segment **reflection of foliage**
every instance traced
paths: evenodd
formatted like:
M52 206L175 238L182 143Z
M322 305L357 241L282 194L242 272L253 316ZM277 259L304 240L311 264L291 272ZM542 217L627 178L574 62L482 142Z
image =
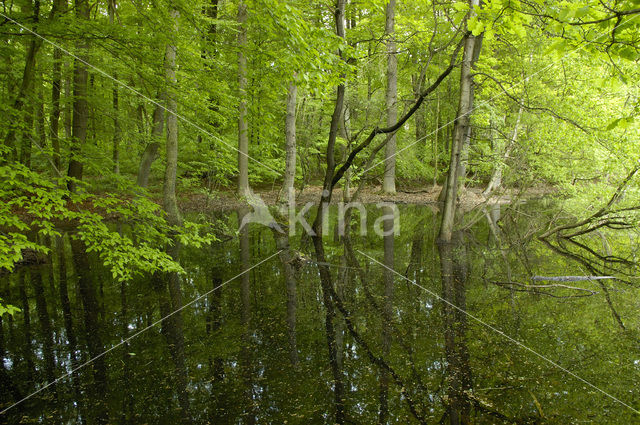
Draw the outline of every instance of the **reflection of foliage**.
M619 185L611 196L608 202L594 213L583 219L556 226L540 235L540 239L556 252L582 264L590 272L600 275L604 275L606 269L611 270L620 275L629 274L626 270L630 269L633 275L637 269L635 248L624 241L627 237L625 233L635 230L640 220L640 207L635 203L635 199L627 200L622 199L630 183L640 168L636 166ZM555 244L551 241L551 237L555 239ZM601 248L594 247L597 243Z
M251 388L257 423L283 423L294 418L301 423L324 423L332 405L332 376L328 369L323 306L316 265L306 261L297 273L298 304L296 329L300 356L299 368L291 367L287 351L287 301L280 264L270 261L251 271L249 323L243 322L242 287L236 280L182 311L190 394L195 423L225 423L242 416L247 388ZM623 332L612 318L603 292L584 298L559 299L486 285L486 281L525 281L533 275L579 275L584 268L570 258L556 254L535 238L526 236L543 226L558 212L550 203L509 206L519 211L498 221L505 254L504 258L486 222L478 221L464 233L469 268L465 310L624 401L637 399L639 389L631 383L640 379L637 361L637 332L639 320L635 289L607 281L611 301L628 329ZM458 344L467 344L474 387L465 394L473 404L474 424L513 423L634 423L632 413L537 357L471 319L464 335L459 335ZM381 261L384 255L381 240L374 232L360 238L356 226L351 234L354 252L360 264L353 264L342 242L325 237L327 257L336 280L336 290L350 315L351 326L368 347L360 345L338 315L336 331L342 336L343 374L351 390L346 393L346 410L364 423L375 423L378 417L380 367L369 358L366 347L377 357L381 356L384 292L383 269L359 256L358 249ZM395 281L392 316L393 336L390 352L384 359L403 381L404 388L428 423L437 423L443 416L449 399L446 390L447 374L442 303L419 288L399 278ZM102 402L119 413L125 401L134 423L157 423L159 415L171 423L180 421L169 349L158 326L128 342L128 346L105 355L109 362L107 398L86 400L87 409ZM99 331L107 348L145 327L146 321L158 317L158 294L148 289L154 284L152 276L135 274L127 285L111 285L112 271L99 265L91 270L93 282L105 282L103 291L95 291L104 314ZM401 232L395 239L395 269L436 294L441 294L441 278L431 212L422 207L401 206ZM204 248L185 248L181 253L184 276L182 288L185 302L195 299L240 272L238 239ZM252 264L275 250L271 229L250 226ZM390 423L416 423L397 385L389 385ZM60 405L70 406L59 413L69 422L75 421L73 380L62 380L57 387ZM39 325L38 307L30 296L33 350L40 350L46 337ZM23 332L15 332L13 344L5 346L6 359L22 359L27 339ZM51 411L51 393L42 392L42 403L33 403L20 413L34 418ZM94 383L93 371L89 367L78 370L77 381L83 390ZM614 250L624 248L623 230L606 231ZM70 351L63 338L54 342L55 355L67 362ZM64 315L51 315L52 329L65 335ZM57 287L57 274L42 273L44 288ZM243 343L248 344L251 360L246 368L241 361ZM81 312L73 315L73 328L77 333L83 327ZM16 289L3 298L22 308ZM13 317L14 330L24 327L24 315L18 314ZM28 373L23 362L12 373L21 380ZM223 377L212 379L215 362L222 364ZM231 228L237 225L234 213L223 217ZM575 283L576 288L594 289L593 282ZM71 305L82 310L81 300L71 295ZM44 367L43 357L35 357L36 371ZM371 221L380 214L379 208L371 207ZM78 290L69 278L69 294ZM25 388L36 388L36 384L25 380ZM291 238L291 246L299 246L299 238ZM47 301L57 302L55 290ZM136 391L122 391L123 384ZM99 255L91 253L92 265ZM134 231L125 226L129 238ZM77 352L87 355L82 345ZM209 325L218 321L219 329Z
M134 273L160 271L182 271L181 267L166 254L163 247L171 243L174 235L182 245L192 244L197 247L215 240L214 236L208 232L202 233L205 227L192 222L186 222L180 227L172 227L167 224L159 206L144 197L133 196L129 199L114 194L94 195L84 192L74 193L67 191L65 178L52 180L17 163L11 163L0 167L0 179L5 183L0 190L0 228L6 231L0 234L0 268L12 270L15 264L23 259L23 250L31 250L47 254L49 248L42 243L30 241L25 234L33 231L42 237L60 237L59 226L77 226L77 233L73 236L83 241L89 251L96 251L117 280L129 280ZM128 233L115 231L109 222L127 223Z

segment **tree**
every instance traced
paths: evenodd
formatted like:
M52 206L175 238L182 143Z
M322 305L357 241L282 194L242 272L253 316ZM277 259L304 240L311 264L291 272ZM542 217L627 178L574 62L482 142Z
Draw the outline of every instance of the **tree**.
M283 200L286 195L294 189L295 176L296 172L296 111L297 87L294 81L290 81L288 85L286 104L285 133L285 170L283 178L283 184L281 194ZM296 76L294 73L294 80Z
M247 31L246 27L247 15L247 7L243 0L239 0L237 19L239 26L239 30L237 38L238 52L238 92L239 96L238 113L238 194L246 197L249 193L248 166L248 137L246 93L247 79L247 63L245 55L245 50L247 46Z
M450 242L453 229L457 200L458 188L458 180L463 177L459 175L463 146L468 135L470 124L470 116L473 110L473 84L472 67L477 37L471 32L466 33L460 75L460 89L458 111L454 126L451 148L451 159L449 165L449 172L446 184L443 188L445 195L441 226L438 238L445 242ZM470 0L469 5L472 12L479 4L479 0Z
M67 175L69 178L67 185L68 189L72 192L76 191L78 181L82 179L83 172L82 149L87 137L87 130L89 118L89 107L87 98L88 94L88 70L86 64L88 57L89 43L88 39L80 39L77 43L76 47L79 51L78 58L74 60L73 89L73 100L72 138L71 157L69 163ZM90 18L90 6L88 0L76 0L76 16L81 20L88 21Z
M387 126L391 126L397 122L397 69L396 44L394 40L395 6L395 0L391 0L387 4L386 11L385 35L388 37L386 42L387 52L387 79L386 98L387 120ZM396 193L395 183L396 143L396 136L393 132L387 142L385 148L385 168L383 184L383 191L386 193Z

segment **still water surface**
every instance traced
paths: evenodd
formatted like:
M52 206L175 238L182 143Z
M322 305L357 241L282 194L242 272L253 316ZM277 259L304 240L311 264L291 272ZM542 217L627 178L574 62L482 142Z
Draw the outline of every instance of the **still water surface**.
M231 238L202 249L183 248L179 256L187 274L181 277L183 310L136 336L180 304L160 276L140 276L127 283L116 282L98 260L66 235L45 265L24 268L0 278L0 297L23 310L1 319L0 353L2 357L0 407L6 408L49 383L53 384L1 415L0 422L17 423L155 424L160 423L236 424L330 424L337 419L349 423L478 423L577 423L612 424L640 423L640 367L640 297L634 278L637 266L598 260L590 251L615 253L635 261L636 238L625 230L584 237L584 247L555 240L547 244L535 238L555 213L553 204L539 202L516 206L488 207L467 212L451 246L435 243L439 218L430 206L400 206L400 234L383 238L370 230L381 209L369 209L369 235L360 237L356 221L348 239L334 235L335 217L323 244L337 301L324 295L311 239L295 235L289 242L293 251L280 253L239 277L232 278L279 251L272 229L257 224ZM623 278L593 281L532 281L533 276L591 276L594 269ZM241 213L232 212L213 217L235 230ZM84 363L125 340L121 345L88 364Z

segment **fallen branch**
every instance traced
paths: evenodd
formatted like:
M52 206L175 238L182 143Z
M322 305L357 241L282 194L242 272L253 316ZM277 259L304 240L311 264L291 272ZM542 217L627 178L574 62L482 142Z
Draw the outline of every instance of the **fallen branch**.
M595 295L599 293L597 292L586 288L574 287L560 284L538 285L525 284L517 282L492 282L499 286L504 287L517 292L526 292L533 293L537 295L546 295L555 298L577 298ZM540 289L547 289L549 288L556 288L587 292L589 293L587 294L560 296Z
M533 276L532 279L534 281L562 281L566 282L573 281L587 281L605 279L617 279L613 276ZM557 286L562 286L561 284Z

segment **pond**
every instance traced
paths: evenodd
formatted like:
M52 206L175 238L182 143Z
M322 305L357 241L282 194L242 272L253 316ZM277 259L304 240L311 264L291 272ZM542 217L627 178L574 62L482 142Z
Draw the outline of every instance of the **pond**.
M612 230L586 236L578 243L536 238L558 211L554 203L545 201L476 208L463 215L451 244L436 244L439 219L435 206L398 206L399 232L382 237L372 229L385 211L368 207L367 235L360 235L358 219L348 225L348 237L340 237L334 210L323 243L326 259L318 263L311 239L300 230L288 240L292 251L282 251L283 237L276 241L273 230L257 223L207 248L183 248L179 256L186 273L180 277L181 294L169 293L163 276L139 276L125 283L115 281L93 253L87 253L67 235L55 242L47 264L22 268L0 277L0 297L23 311L1 317L1 422L18 423L146 424L151 423L246 424L415 423L555 423L640 424L640 341L638 337L640 309L635 258L636 241L629 231ZM209 217L237 230L243 212L228 212ZM532 277L593 276L597 272L617 279L557 280ZM329 271L331 294L323 285L319 271Z

